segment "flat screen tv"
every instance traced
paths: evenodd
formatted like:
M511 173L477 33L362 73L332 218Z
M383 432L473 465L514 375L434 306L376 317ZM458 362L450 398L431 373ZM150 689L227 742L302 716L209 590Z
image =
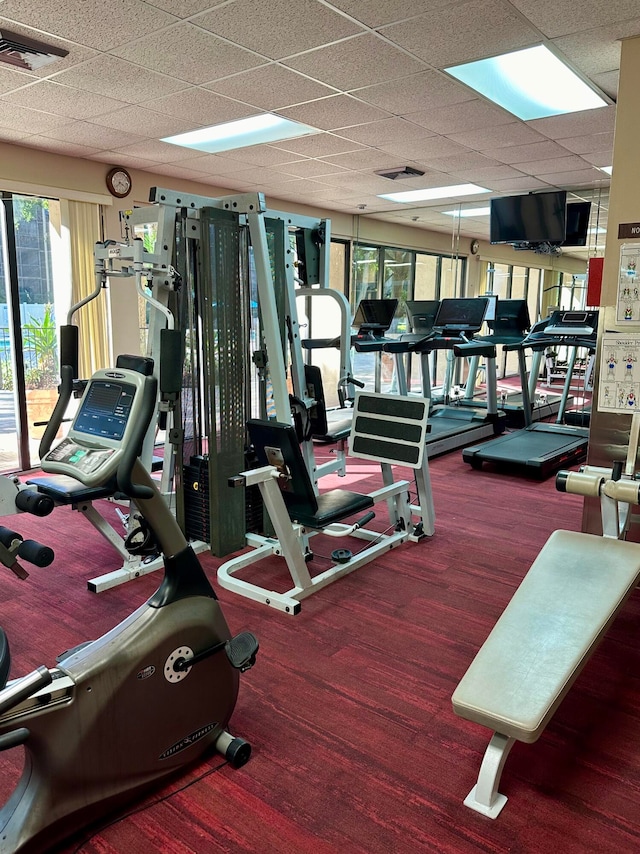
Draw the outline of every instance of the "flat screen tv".
M566 190L490 199L490 242L494 244L501 243L524 244L563 243L566 235Z
M579 202L567 204L566 211L566 237L562 245L570 247L587 246L589 220L590 218L591 202Z

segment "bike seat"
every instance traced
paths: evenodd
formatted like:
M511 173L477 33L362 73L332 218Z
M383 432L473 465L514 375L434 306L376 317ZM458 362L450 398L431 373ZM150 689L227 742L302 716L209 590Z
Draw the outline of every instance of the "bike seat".
M10 657L10 652L8 640L4 631L1 627L0 629L0 690L4 689L8 680L11 662Z

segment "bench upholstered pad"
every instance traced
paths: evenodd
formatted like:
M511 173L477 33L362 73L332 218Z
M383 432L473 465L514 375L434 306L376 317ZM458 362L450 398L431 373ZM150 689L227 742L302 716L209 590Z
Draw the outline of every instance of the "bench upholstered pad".
M581 533L556 531L548 540L453 694L452 703L456 714L524 742L534 742L540 735L619 610L633 590L640 575L640 545Z

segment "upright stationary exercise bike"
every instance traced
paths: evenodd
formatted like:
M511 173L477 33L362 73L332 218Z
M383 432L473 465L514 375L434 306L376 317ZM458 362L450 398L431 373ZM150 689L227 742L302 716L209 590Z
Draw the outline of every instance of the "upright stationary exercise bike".
M248 760L251 746L226 731L238 694L239 673L253 665L259 644L249 631L232 638L215 593L168 507L137 455L156 405L156 379L132 369L98 370L89 382L67 437L41 459L44 471L70 475L89 487L113 484L134 502L161 546L165 568L163 583L147 602L102 637L61 654L54 668L41 667L24 677L7 683L10 660L7 638L0 628L0 750L25 745L25 766L17 786L0 811L0 850L5 854L34 854L50 850L55 843L125 802L131 802L132 794L175 772L213 747L237 767ZM63 368L63 388L72 381L71 370Z

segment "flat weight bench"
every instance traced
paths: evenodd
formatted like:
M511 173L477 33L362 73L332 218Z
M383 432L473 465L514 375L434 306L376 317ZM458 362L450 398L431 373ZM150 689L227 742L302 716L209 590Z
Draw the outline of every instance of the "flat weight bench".
M555 531L546 543L456 689L452 698L453 710L459 716L483 725L494 731L484 756L476 784L464 801L466 806L491 818L497 817L508 799L497 791L502 771L510 750L516 740L531 743L537 740L640 579L640 545L582 533Z

